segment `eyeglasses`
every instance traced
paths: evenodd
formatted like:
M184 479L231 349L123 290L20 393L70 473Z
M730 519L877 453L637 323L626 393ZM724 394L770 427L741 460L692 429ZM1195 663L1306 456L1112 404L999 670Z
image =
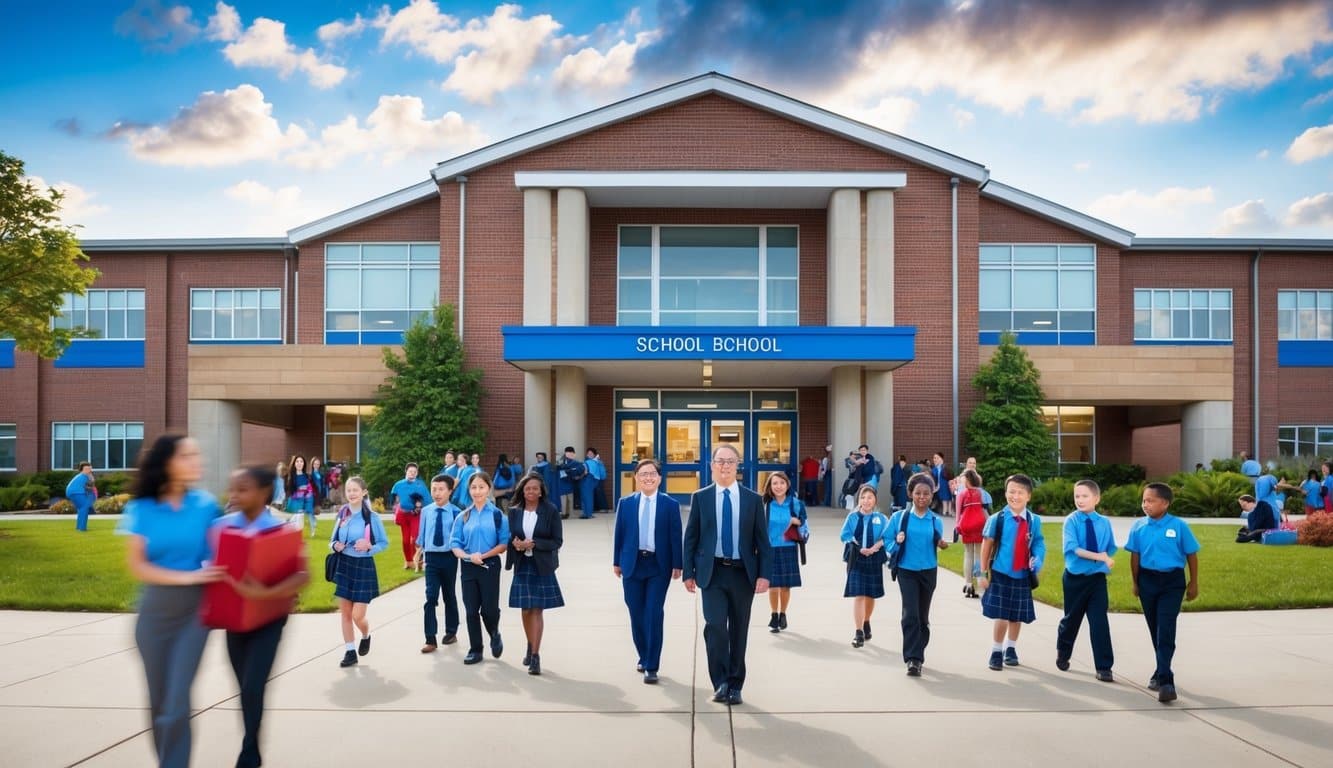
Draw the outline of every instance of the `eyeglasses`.
M739 462L735 459L714 459L713 464L720 466L730 466L737 465Z

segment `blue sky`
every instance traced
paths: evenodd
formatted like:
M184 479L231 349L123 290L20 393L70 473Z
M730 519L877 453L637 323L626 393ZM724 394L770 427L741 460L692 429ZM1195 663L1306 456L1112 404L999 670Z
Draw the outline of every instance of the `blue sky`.
M0 149L26 161L28 174L67 193L65 217L87 237L269 236L426 178L434 163L479 146L703 71L721 71L985 164L994 178L1148 236L1199 235L1333 236L1333 1L1122 2L1031 0L1025 3L846 0L795 0L780 4L732 0L499 4L393 0L387 3L121 2L14 4L0 30Z

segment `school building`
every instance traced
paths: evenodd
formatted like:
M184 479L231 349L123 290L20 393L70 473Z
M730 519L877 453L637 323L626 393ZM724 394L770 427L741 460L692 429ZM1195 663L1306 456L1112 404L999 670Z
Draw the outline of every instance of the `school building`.
M1041 372L1046 416L1065 463L1137 462L1164 473L1246 450L1259 455L1333 453L1333 240L1146 238L991 179L986 166L712 72L652 91L444 161L420 183L266 239L86 240L82 246L102 275L86 297L71 297L57 323L92 327L98 338L76 341L57 361L41 361L0 341L0 469L28 472L91 460L99 470L131 467L142 442L169 428L186 428L202 441L212 488L241 460L273 460L295 453L356 462L385 371L380 352L438 301L456 304L469 362L484 371L487 468L501 451L531 464L534 452L598 446L622 494L633 460L650 455L666 462L668 491L681 495L709 482L709 452L724 441L741 448L747 485L833 446L834 464L863 442L886 464L899 452L914 460L941 450L952 464L963 459L963 425L980 398L969 382L1004 330L1014 330Z

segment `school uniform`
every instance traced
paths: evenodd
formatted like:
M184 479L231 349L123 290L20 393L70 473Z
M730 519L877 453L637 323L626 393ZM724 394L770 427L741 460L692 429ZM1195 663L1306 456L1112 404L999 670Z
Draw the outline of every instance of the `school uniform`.
M1319 481L1308 479L1301 483L1301 488L1305 494L1305 514L1308 515L1323 511L1323 504L1322 487Z
M499 599L501 561L498 555L486 558L480 566L464 558L460 567L460 581L469 640L469 654L479 654L482 649L482 625L490 637L494 656L497 647L502 648L498 626L500 614ZM487 552L509 541L511 534L508 518L493 504L488 502L479 510L471 506L455 519L450 541L451 549L460 549L468 556Z
M394 523L400 528L402 549L405 563L414 560L416 542L420 529L420 514L415 504L426 504L432 498L428 487L419 477L411 480L404 478L399 480L392 486L389 498L395 513Z
M798 517L804 526L807 520L805 504L789 495L782 504L771 500L768 505L768 534L773 560L770 584L770 588L786 588L802 586L799 562L799 552L797 543L785 538L786 532L791 526L791 517Z
M150 721L158 765L169 768L188 768L191 750L190 691L209 631L201 622L199 609L204 587L147 584L141 590L134 636L144 666L150 703ZM154 566L177 571L196 571L213 557L207 531L221 513L216 500L205 491L187 490L179 507L151 498L134 498L127 504L116 533L142 537L145 559Z
M1118 552L1110 520L1095 511L1088 513L1078 511L1067 516L1063 524L1062 547L1065 565L1062 581L1064 600L1064 613L1057 630L1057 660L1068 661L1085 616L1088 623L1095 668L1098 672L1108 672L1113 668L1114 659L1107 613L1109 605L1107 579L1112 569L1105 563L1077 556L1076 550L1113 555Z
M983 530L983 538L996 539L995 529L1004 515L1001 534L996 544L996 552L990 567L991 575L987 589L982 598L983 617L993 619L1031 623L1036 617L1031 588L1028 578L1029 571L1039 572L1044 564L1045 546L1040 517L1028 511L1017 517L1007 505L1002 510L989 518ZM1029 569L1029 561L1034 558L1036 564Z
M315 532L316 522L314 515L314 489L309 475L305 473L297 473L291 479L291 486L286 507L286 511L293 514L308 516L310 525L310 532L313 537ZM303 531L305 522L303 518L301 522Z
M451 498L452 503L461 509L465 509L472 505L470 492L468 488L468 484L472 475L476 473L477 468L470 465L458 469L456 474L457 484Z
M1159 685L1175 685L1171 665L1175 649L1176 625L1187 585L1185 571L1189 556L1198 552L1201 546L1187 524L1169 513L1165 513L1158 520L1146 517L1135 521L1124 549L1139 556L1138 590L1143 612L1157 657L1156 670L1153 676Z
M897 581L902 601L901 624L903 635L903 661L924 663L924 653L930 639L929 614L932 600L937 584L938 557L938 542L943 538L943 520L930 509L919 515L913 507L895 513L889 522L885 536L890 554L897 553ZM898 532L904 533L904 543L897 543Z
M330 539L330 551L335 542L342 542L344 546L334 576L335 596L356 603L369 603L380 594L374 555L388 548L388 537L380 517L371 511L368 502L363 500L363 511L354 512L345 504L339 511ZM354 545L359 540L367 540L371 546L369 550L364 552L356 550Z
M950 484L953 478L945 465L932 466L930 472L935 485L934 500L934 507L939 508L945 503L952 502L953 496Z
M564 607L564 600L555 574L559 566L558 552L563 543L562 523L558 509L548 501L541 501L535 511L528 512L521 503L509 511L510 546L507 551L505 569L514 571L509 598L509 607L519 609L544 609ZM535 548L521 553L511 545L514 540L534 541Z
M845 548L845 554L848 565L844 597L869 597L877 599L884 596L884 565L888 557L886 551L882 548L870 556L861 556L859 549L874 547L877 542L884 542L887 548L888 519L878 511L865 515L856 510L848 515L841 530L840 541L851 545L849 550Z
M1257 543L1262 542L1262 535L1265 531L1279 528L1279 519L1276 512L1267 501L1258 501L1246 517L1246 525L1239 529L1235 543Z
M419 532L414 544L423 551L425 582L425 602L423 606L423 620L426 645L437 645L438 627L435 608L442 596L445 608L445 637L456 635L459 624L459 608L455 586L458 570L458 560L451 550L450 541L455 520L462 511L447 501L443 506L432 503L421 509Z
M65 490L65 496L75 507L77 513L76 530L81 531L87 531L88 517L92 510L95 499L93 491L93 478L79 471L69 482Z

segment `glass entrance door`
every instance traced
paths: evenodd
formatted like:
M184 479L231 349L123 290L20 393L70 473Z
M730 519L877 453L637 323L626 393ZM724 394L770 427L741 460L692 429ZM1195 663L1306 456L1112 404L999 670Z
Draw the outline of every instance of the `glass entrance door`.
M748 487L752 479L749 472L752 464L745 452L750 441L750 415L743 413L714 413L706 414L669 412L662 415L663 423L666 491L682 503L687 503L690 494L711 482L711 455L719 444L732 444L744 458L738 470L738 480Z
M658 422L655 414L620 414L616 420L616 427L619 438L619 449L616 457L615 476L616 499L635 492L633 476L635 464L640 460L653 458L662 459L658 447L657 432Z
M786 472L795 492L799 492L798 459L795 452L794 439L796 433L795 416L759 413L754 415L753 461L754 481L753 490L761 493L770 474L777 471Z

